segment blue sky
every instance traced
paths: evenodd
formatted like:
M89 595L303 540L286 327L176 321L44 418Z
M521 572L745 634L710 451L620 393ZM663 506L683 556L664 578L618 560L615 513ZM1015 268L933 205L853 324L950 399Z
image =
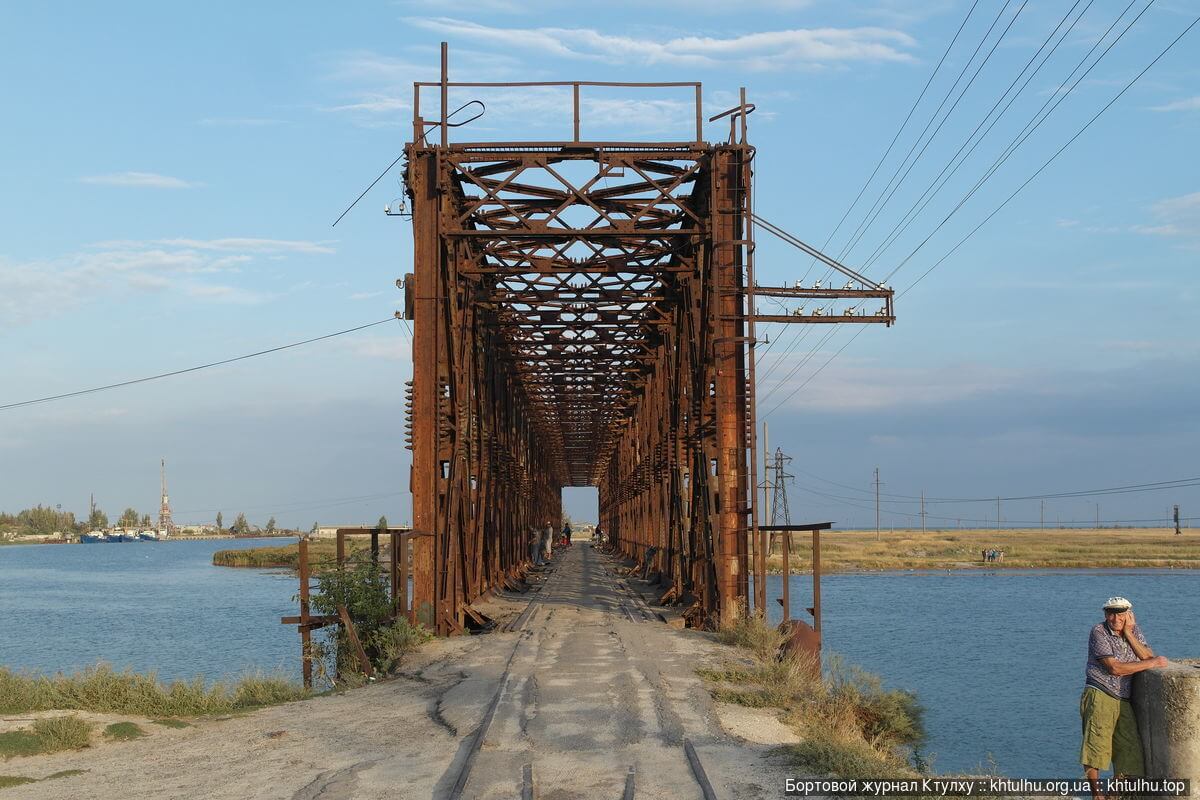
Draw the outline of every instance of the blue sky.
M397 168L334 229L331 222L401 150L410 130L412 81L436 79L439 41L448 40L456 80L703 80L708 115L731 105L741 85L758 107L750 122L758 163L756 206L764 217L838 256L871 205L862 201L835 231L970 9L970 3L891 0L854 4L793 0L580 4L486 1L341 4L6 4L0 99L6 113L0 198L0 405L203 363L384 319L398 306L393 280L411 268L410 227L381 208L401 195ZM856 330L840 330L809 355L826 331L813 331L791 351L780 330L760 369L760 416L802 473L790 491L793 517L874 524L866 499L873 467L880 466L887 493L952 497L1013 496L1166 480L1197 475L1200 351L1195 333L1200 285L1200 31L1193 30L1014 200L898 303L896 327L866 330L832 360ZM408 518L407 453L402 447L402 387L410 372L406 331L390 323L326 342L137 387L0 412L0 509L47 503L84 513L90 491L109 513L157 507L157 459L165 456L178 518L206 522L218 511L302 526ZM863 266L1071 8L1083 15L962 166L867 272L883 277L923 240L1045 102L1062 96L1064 79L1099 39L1098 55L1145 5L1138 0L1103 39L1127 4L981 0L864 200L873 202L994 19L1000 19L966 76L1012 23L974 82L845 262ZM889 281L903 291L1019 186L1195 18L1194 3L1155 2L991 179ZM688 136L687 94L595 92L584 101L585 137L664 139ZM462 132L463 138L558 138L570 130L570 105L560 93L503 91L481 96L489 112ZM1200 488L1100 497L1104 520L1162 517L1173 502L1200 516ZM759 282L790 283L807 273L809 261L760 233ZM1092 519L1093 499L1051 502L1047 518ZM987 504L943 505L943 517L995 519ZM1037 502L1013 503L1005 519L1037 519ZM897 502L884 519L903 526L913 506ZM575 492L568 507L587 518L587 493Z

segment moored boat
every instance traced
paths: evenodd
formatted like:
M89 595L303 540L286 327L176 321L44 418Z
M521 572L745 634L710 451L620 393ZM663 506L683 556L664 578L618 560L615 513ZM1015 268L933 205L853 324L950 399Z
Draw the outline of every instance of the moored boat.
M81 534L81 543L101 543L105 542L109 539L104 532L97 530Z
M137 536L140 541L158 541L159 539L158 532L154 530L144 530L138 532Z

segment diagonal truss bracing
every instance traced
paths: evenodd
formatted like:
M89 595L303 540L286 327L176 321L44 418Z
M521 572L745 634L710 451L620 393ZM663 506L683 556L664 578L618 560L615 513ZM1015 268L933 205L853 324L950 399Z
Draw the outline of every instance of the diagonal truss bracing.
M729 142L588 142L579 140L579 84L575 85L575 140L564 142L450 143L445 118L436 125L416 116L405 177L412 204L415 270L406 281L406 315L414 321L411 433L414 530L414 609L419 620L441 633L455 633L472 624L472 602L517 576L528 565L536 532L560 524L562 487L592 485L599 489L600 523L625 555L648 566L695 625L712 625L750 607L750 571L765 574L761 547L754 548L753 292L750 190L753 149L745 140L746 103L733 111ZM431 126L442 128L441 144L426 140Z

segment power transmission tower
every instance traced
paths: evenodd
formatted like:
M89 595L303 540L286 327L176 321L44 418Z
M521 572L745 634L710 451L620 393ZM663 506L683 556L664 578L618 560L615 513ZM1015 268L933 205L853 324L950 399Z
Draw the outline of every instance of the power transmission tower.
M876 524L877 542L880 538L880 505L879 492L881 484L879 477L879 468L875 467L874 474L875 501L876 519Z
M925 504L924 493L922 489L920 499L920 512L922 533L926 533L926 519Z
M791 462L792 458L784 454L781 449L777 448L774 455L774 463L770 470L775 474L772 482L771 525L790 525L790 513L786 491L786 481L795 477L785 471L785 464ZM772 532L770 549L773 553L778 533Z

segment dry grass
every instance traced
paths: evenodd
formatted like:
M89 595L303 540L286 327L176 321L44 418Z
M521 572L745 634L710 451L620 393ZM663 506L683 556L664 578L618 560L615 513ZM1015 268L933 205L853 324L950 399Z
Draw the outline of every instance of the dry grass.
M294 543L288 545L216 551L213 555L213 564L217 566L259 568L298 568L298 544ZM310 566L316 571L333 566L336 562L336 541L329 539L311 540L308 545L308 555ZM346 544L347 555L351 556L370 549L369 537L348 537ZM389 550L386 537L382 537L380 548L380 562L387 564Z
M155 676L116 671L102 664L71 675L28 675L0 667L0 713L22 713L52 710L79 710L132 714L158 718L226 713L301 699L309 695L301 687L283 678L255 675L247 676L232 685L220 683L207 687L202 677L189 682L160 683Z
M810 774L850 777L914 775L918 772L908 762L908 748L918 746L923 739L922 710L911 693L883 689L879 678L833 658L824 674L813 656L801 655L779 656L779 648L785 637L758 617L739 620L718 633L720 641L744 649L752 658L719 670L699 670L699 674L711 684L710 691L717 700L753 707L778 709L783 720L797 731L803 741L788 748L797 766Z
M1200 531L1186 530L1177 537L1171 529L1066 529L1048 528L1044 530L930 530L926 533L910 530L882 531L877 541L875 531L827 531L822 533L822 572L880 570L985 568L989 569L1046 568L1200 568ZM793 534L790 562L793 573L811 569L811 540L809 534ZM1004 550L1003 562L982 562L981 550ZM768 559L768 571L781 572L783 559L776 554Z

